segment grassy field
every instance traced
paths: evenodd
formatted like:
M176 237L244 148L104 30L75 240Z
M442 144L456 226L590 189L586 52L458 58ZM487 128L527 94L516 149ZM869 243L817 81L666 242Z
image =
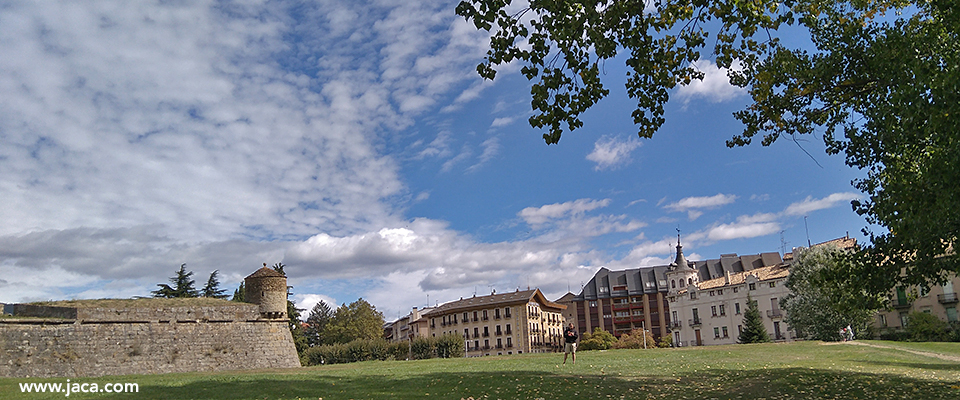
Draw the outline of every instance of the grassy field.
M71 382L95 383L130 382L139 384L139 394L71 394L69 398L128 399L136 398L179 399L458 399L472 397L476 399L923 399L960 399L960 361L960 344L946 343L923 345L870 341L873 346L834 343L804 342L787 344L737 345L678 349L597 351L579 353L576 365L560 365L563 354L535 354L515 356L394 362L375 362L281 370L127 376L96 378L74 378ZM22 382L63 382L67 379L35 379L1 378L0 399L64 398L64 394L21 394L18 384ZM909 351L923 351L923 356Z

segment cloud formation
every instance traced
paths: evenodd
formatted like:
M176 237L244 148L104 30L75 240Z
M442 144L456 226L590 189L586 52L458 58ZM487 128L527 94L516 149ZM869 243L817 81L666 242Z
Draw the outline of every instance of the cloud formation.
M693 63L693 67L704 74L703 80L694 80L690 84L680 86L677 91L677 96L685 102L689 101L696 98L702 98L717 103L727 101L735 98L746 93L745 89L731 85L728 76L728 69L720 68L712 61L702 59Z
M593 151L586 156L586 159L595 163L594 169L598 171L602 170L619 168L630 163L631 159L631 153L642 145L642 142L634 138L623 140L619 138L605 135L595 142Z
M860 198L860 194L849 192L843 193L835 193L820 199L815 199L811 196L809 196L801 202L794 203L788 206L783 212L787 215L795 216L808 214L813 211L834 207L841 202L846 202Z

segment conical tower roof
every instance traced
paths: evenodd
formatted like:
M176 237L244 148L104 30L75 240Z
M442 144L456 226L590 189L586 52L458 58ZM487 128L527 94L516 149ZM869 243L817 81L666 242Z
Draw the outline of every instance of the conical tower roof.
M677 253L675 261L670 265L671 269L677 270L678 269L694 269L686 260L683 254L679 231L678 233L678 243L676 247Z

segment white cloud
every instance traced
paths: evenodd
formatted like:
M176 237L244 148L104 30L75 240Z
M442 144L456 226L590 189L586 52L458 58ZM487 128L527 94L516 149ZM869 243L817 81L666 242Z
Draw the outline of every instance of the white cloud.
M684 85L680 86L676 95L686 103L695 98L704 98L714 103L730 100L746 93L745 89L734 86L729 83L728 70L724 68L719 68L716 64L709 60L699 60L693 63L693 67L704 73L703 80L694 80L688 85Z
M315 306L322 301L328 305L334 311L338 308L339 304L335 298L321 294L294 294L293 299L296 307L306 311L301 312L301 319L306 320L314 306Z
M780 231L780 225L775 222L751 222L737 221L739 222L728 224L723 224L715 226L709 229L706 236L711 240L726 240L757 237L772 234Z
M631 153L643 144L637 139L633 138L625 140L605 135L596 141L592 152L587 155L585 159L596 163L595 170L615 169L628 164L631 160Z
M552 220L564 218L575 215L581 215L585 212L608 206L612 200L608 199L598 200L588 199L580 199L570 202L549 204L539 207L529 207L521 210L518 214L525 222L536 228Z
M784 210L784 214L794 216L807 214L813 211L834 207L837 203L850 201L861 197L856 193L847 192L845 193L835 193L821 199L815 199L809 196L803 201L791 204Z
M718 194L714 196L704 197L688 197L674 203L669 204L663 207L673 211L686 211L691 209L708 208L706 209L714 208L732 203L736 200L737 196L734 195Z

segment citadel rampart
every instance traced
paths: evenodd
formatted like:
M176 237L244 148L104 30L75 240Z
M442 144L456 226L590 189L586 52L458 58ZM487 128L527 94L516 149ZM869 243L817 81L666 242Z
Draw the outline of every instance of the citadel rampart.
M0 318L0 376L15 377L70 377L250 369L299 367L300 363L286 319L284 314L273 311L265 312L262 305L207 299L140 299L136 300L104 300L55 302L48 304L18 304L13 307L13 317ZM283 293L285 300L286 289L284 277Z

